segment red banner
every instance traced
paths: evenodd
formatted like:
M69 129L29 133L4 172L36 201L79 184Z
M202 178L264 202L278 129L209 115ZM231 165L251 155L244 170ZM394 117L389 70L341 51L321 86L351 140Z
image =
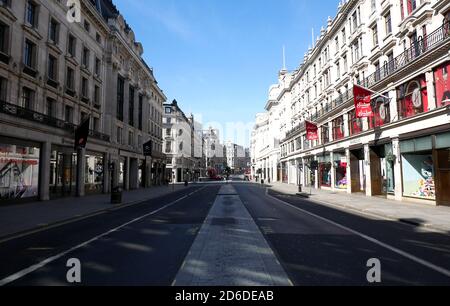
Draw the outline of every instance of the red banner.
M372 92L364 88L357 85L354 85L353 90L355 107L356 111L356 117L359 118L371 117L373 116L373 112L371 104L371 98Z
M318 140L319 138L318 132L318 128L316 124L312 123L313 122L306 121L306 139L309 140Z

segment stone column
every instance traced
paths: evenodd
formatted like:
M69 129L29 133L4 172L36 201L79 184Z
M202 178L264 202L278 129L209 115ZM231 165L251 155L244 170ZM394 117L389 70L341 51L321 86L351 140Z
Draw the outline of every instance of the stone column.
M370 152L370 148L368 144L364 144L364 153L365 159L364 163L365 173L366 193L366 196L372 196L371 176L371 163Z
M399 120L399 116L397 100L397 92L394 87L394 89L390 90L388 94L388 95L391 99L390 106L390 118L391 122L397 121Z
M334 141L333 134L333 125L331 120L329 119L328 125L329 133L329 138L330 142L333 141Z
M347 162L346 179L347 177L347 193L351 195L352 191L351 186L352 186L351 182L352 178L351 173L351 153L349 148L348 147L345 151Z
M392 145L393 153L396 157L396 159L394 165L394 169L395 191L395 200L400 201L402 201L403 194L402 183L402 169L401 158L400 147L400 143L398 138L393 138L392 141Z
M318 168L314 171L315 173L315 186L313 186L317 189L319 189L319 179L318 174L319 176L319 172ZM317 158L315 155L314 160L317 160Z
M81 197L85 195L85 178L86 158L85 159L86 152L86 148L82 148L77 150L77 166L76 187L76 195L77 197Z
M50 199L49 187L50 175L50 170L51 148L51 142L44 142L41 147L40 159L39 178L39 199L42 201L46 201Z
M109 163L111 159L111 157L109 153L103 155L103 165L102 163L103 169L103 193L107 193L110 192L111 184L111 180L110 182L111 177L111 173L109 169Z
M330 153L331 169L331 187L333 191L335 191L336 181L336 169L334 159L334 153L332 152Z
M428 104L428 110L431 110L436 109L437 105L435 90L434 85L434 74L432 70L428 71L427 71L425 75L426 77L427 88Z
M129 157L125 157L125 165L124 182L124 189L126 190L130 190L130 159Z
M349 121L349 115L350 114L346 113L343 115L344 125L344 136L346 137L350 136Z

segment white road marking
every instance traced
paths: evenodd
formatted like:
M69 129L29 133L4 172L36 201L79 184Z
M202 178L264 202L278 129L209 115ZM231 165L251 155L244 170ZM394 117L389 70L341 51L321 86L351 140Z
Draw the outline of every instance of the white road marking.
M297 207L291 204L281 200L273 196L268 193L268 189L266 189L266 196L267 196L285 205L300 211L306 214L316 218L333 225L358 236L382 247L409 259L419 264L431 269L448 277L450 277L450 271L444 268L422 259L402 250L380 241L374 238L357 231L338 223L305 210Z
M134 219L117 227L106 232L91 239L54 256L48 258L36 264L24 269L1 280L0 281L0 286L3 286L15 281L47 265L48 264L57 260L76 250L86 246L93 242L98 240L115 232L131 224L142 220L163 210L168 208L189 197L190 196L186 195L156 210ZM199 189L192 193L193 194L202 190L206 188L206 186Z

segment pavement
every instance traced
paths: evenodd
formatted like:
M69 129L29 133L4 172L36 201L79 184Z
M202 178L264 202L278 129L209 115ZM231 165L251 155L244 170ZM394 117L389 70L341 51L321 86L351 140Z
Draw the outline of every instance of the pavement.
M81 218L95 214L148 200L176 191L186 189L185 185L177 184L168 186L157 186L145 189L141 189L123 192L122 204L114 205L110 203L111 196L107 194L90 195L81 198L77 197L71 197L52 200L43 202L39 201L16 205L0 206L0 240L22 233L36 229L48 227L62 222L66 222L75 218Z
M329 205L343 209L381 217L406 223L436 230L450 234L450 207L425 205L406 201L401 202L387 199L380 197L367 197L363 195L353 194L349 194L341 192L334 192L325 190L311 189L311 195L308 187L302 195L306 197L311 201ZM277 183L273 183L267 186L271 190L285 194L294 195L298 194L298 187L291 184Z

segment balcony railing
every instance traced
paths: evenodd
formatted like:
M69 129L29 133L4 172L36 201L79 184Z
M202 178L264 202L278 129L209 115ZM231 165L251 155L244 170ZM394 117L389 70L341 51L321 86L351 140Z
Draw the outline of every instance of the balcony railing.
M24 119L42 124L53 127L65 130L74 133L76 128L76 125L44 114L3 101L0 101L0 113L8 114L15 117ZM108 142L110 141L110 136L96 131L91 130L89 134L91 137Z
M429 51L434 49L450 38L450 23L446 22L440 27L438 29L415 42L411 47L395 58L385 63L382 67L378 68L375 72L364 79L362 86L366 87L370 87L381 81L422 56Z

